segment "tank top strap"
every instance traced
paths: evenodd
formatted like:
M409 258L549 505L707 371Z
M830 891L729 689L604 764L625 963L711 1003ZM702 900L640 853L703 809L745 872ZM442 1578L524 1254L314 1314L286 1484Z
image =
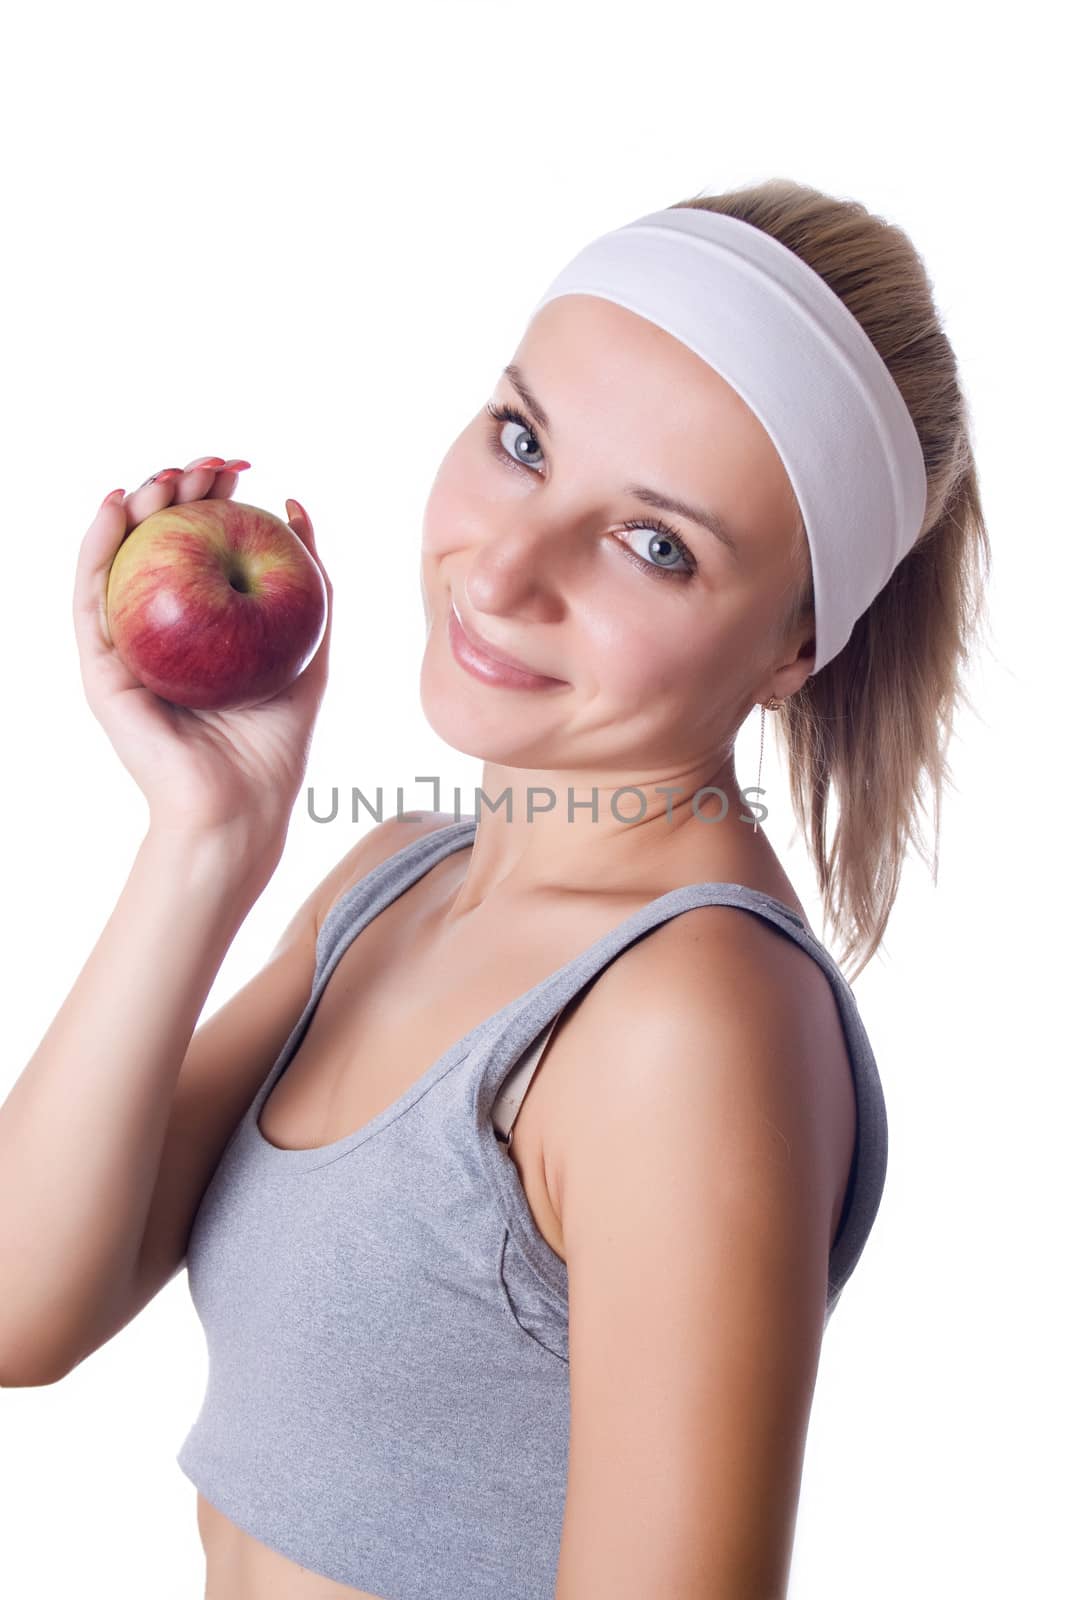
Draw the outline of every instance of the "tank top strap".
M729 905L758 916L795 941L821 967L831 985L846 1040L856 1097L856 1135L845 1201L830 1258L830 1313L859 1257L878 1210L887 1171L888 1132L885 1101L872 1047L850 985L831 955L796 912L765 892L734 882L700 882L673 889L645 905L497 1016L494 1027L477 1038L472 1055L476 1058L467 1091L476 1125L489 1121L496 1139L507 1143L525 1093L564 1010L623 951L662 924L694 907ZM508 1220L541 1260L542 1274L560 1292L566 1276L531 1237L529 1224L510 1162L489 1164L488 1171Z
M497 1136L510 1150L512 1130L526 1093L562 1016L575 996L571 996L556 1012L520 1056L519 1060L509 1073L493 1104L492 1119ZM760 892L739 885L709 884L686 886L692 889L698 888L719 889L742 888L747 896L766 899ZM773 905L788 918L799 924L800 918L780 902L772 901ZM579 985L576 995L599 975L599 969ZM634 939L627 938L621 948L609 954L605 966ZM646 927L634 929L633 938L640 938L651 929ZM668 911L667 920L677 911Z
M485 1055L484 1068L478 1088L480 1100L489 1105L505 1079L522 1067L527 1082L547 1046L556 1023L571 1001L627 948L662 924L689 909L716 904L734 905L763 917L800 943L823 966L840 996L839 984L852 994L834 961L797 914L772 897L747 886L728 882L705 882L681 886L647 903L499 1014L500 1026L478 1042Z
M344 945L417 880L446 856L470 844L476 831L476 820L465 819L416 836L344 891L331 905L319 929L316 945L317 974L322 973Z
M492 1109L492 1117L496 1135L510 1151L513 1126L528 1088L565 1008L561 1007L520 1058L495 1100Z

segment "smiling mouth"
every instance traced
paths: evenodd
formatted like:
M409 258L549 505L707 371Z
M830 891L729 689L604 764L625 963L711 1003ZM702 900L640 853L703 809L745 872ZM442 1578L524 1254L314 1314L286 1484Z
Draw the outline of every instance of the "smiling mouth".
M498 665L529 676L557 683L563 681L533 669L525 663L496 650L485 641L465 623L460 615L452 598L451 607L455 621L473 648L488 660Z

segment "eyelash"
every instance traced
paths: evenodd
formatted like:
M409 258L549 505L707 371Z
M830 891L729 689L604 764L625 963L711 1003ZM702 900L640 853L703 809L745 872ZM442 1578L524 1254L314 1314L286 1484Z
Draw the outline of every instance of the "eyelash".
M653 516L625 521L622 526L629 530L652 530L676 544L683 555L684 566L669 568L660 567L648 561L620 542L622 553L640 570L657 578L691 578L697 570L697 563L681 534L672 526ZM500 405L490 402L486 408L488 415L498 423L512 421L528 433L541 449L537 434L529 419L518 409L507 403ZM490 441L495 453L507 464L523 472L524 465L503 448L499 440L499 427L490 430Z

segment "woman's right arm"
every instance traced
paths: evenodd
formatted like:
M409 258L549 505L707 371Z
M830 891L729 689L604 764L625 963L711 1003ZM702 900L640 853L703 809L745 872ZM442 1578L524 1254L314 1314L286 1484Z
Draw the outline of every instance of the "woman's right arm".
M217 712L188 710L159 698L133 676L113 649L107 622L107 581L114 555L136 524L167 504L228 496L245 464L211 456L149 480L130 495L105 499L81 543L74 586L73 613L83 684L91 710L148 802L149 823L121 897L69 995L0 1109L0 1384L49 1383L87 1353L139 1281L139 1263L181 1071L198 1017L231 942L280 860L326 682L333 593L306 514L296 501L289 527L317 564L325 585L327 612L319 643L293 684L257 706ZM279 1018L275 990L289 1009L311 986L315 895L280 960L288 976L280 986L274 961L242 1016L249 1033L244 1070L267 1069L258 1014ZM209 1125L196 1164L214 1147L228 1103L225 1091L218 1105L204 1107Z
M52 1382L125 1294L135 1269L157 1176L178 1075L203 1006L230 945L278 861L278 846L230 830L183 836L147 829L118 902L72 989L0 1109L0 1385Z
M264 967L190 1035L226 950L269 873L270 855L242 854L234 837L186 839L146 834L115 910L67 999L0 1111L0 1386L37 1386L58 1381L128 1324L183 1266L191 1223L228 1140L294 1028L312 991L319 927L334 901L385 859L443 819L434 813L386 819L361 838L298 907Z

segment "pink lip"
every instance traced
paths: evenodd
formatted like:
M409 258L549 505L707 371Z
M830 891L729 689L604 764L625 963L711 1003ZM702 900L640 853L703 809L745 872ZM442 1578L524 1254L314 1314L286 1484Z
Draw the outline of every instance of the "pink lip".
M453 602L450 606L448 624L449 636L453 651L463 666L486 681L523 687L560 685L563 681L533 671L522 663L494 651L462 622Z

